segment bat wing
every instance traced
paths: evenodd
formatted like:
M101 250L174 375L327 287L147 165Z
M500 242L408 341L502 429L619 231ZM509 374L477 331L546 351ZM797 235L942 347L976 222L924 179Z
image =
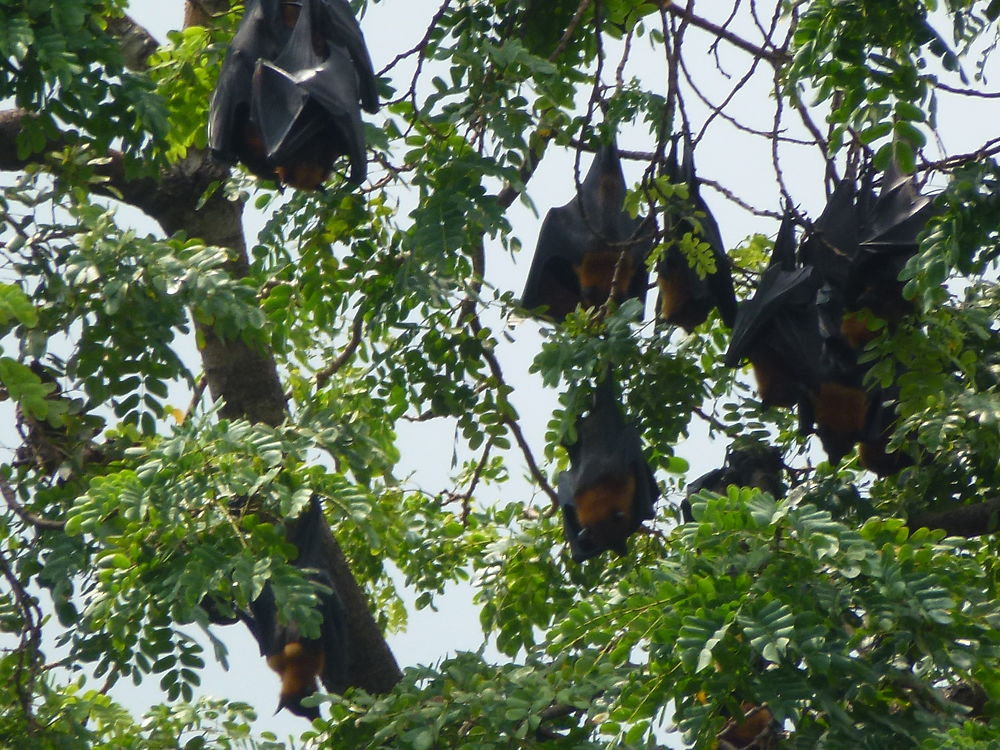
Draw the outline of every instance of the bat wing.
M273 61L258 60L253 79L253 114L263 140L269 162L292 173L299 164L315 164L313 182L323 180L336 156L348 154L351 164L350 179L357 184L364 180L367 165L364 153L363 126L358 105L358 77L351 59L343 46L329 39L322 42L322 49L317 49L318 29L325 16L306 0L285 47Z
M932 198L922 195L917 190L912 176L897 176L894 171L888 171L885 176L885 184L873 206L863 231L862 244L866 246L897 246L902 245L915 246L918 235L933 211Z
M620 160L616 145L612 142L598 151L585 178L580 185L578 205L585 225L591 234L612 241L625 241L631 236L631 225L626 230L627 234L623 236L623 217L630 220L624 223L631 224L630 218L623 210L626 187Z
M319 585L318 595L320 611L323 617L320 636L324 659L323 673L331 686L345 685L348 654L348 636L346 611L335 586L326 571L327 558L323 542L323 521L322 507L318 497L314 495L305 511L296 522L290 541L296 546L298 553L294 565L306 572L311 581Z
M793 217L790 213L786 213L781 222L770 261L768 267L778 267L788 270L794 270L796 266L795 254L797 245L796 246L795 227Z
M731 341L725 357L725 364L730 367L737 367L740 361L755 344L763 329L778 318L781 311L808 306L815 295L817 285L812 268L802 268L789 271L777 266L771 266L762 275L755 295L740 305L733 327ZM781 329L787 329L790 335L796 327L793 320L781 324ZM779 346L783 350L794 342L786 342Z
M841 288L846 284L851 265L857 250L861 220L855 201L857 193L852 179L844 178L838 183L820 216L813 226L813 233L803 241L800 250L800 257L803 264L814 267L821 278Z
M654 475L642 452L641 438L638 432L633 426L628 425L625 436L631 461L632 469L636 477L636 492L634 498L634 507L635 529L644 520L652 520L655 516L655 504L660 495L660 491Z
M270 59L276 57L286 44L290 31L281 20L278 0L251 0L247 6L239 27L230 45L210 104L208 123L208 143L213 156L220 161L230 164L243 160L254 172L267 173L263 152L252 141L255 136L248 130L251 116L252 80L257 59Z
M666 173L671 182L688 184L690 201L696 213L700 214L698 221L700 225L699 239L710 246L716 266L715 272L703 278L691 267L685 255L676 247L670 247L658 269L660 292L660 311L667 322L679 325L689 332L706 319L712 307L717 307L726 325L732 327L736 314L736 302L731 275L730 262L725 250L718 224L699 191L694 169L693 149L686 138L683 166L678 165L678 141L674 140L667 160ZM674 232L678 239L694 229L688 221L681 221Z
M551 209L544 219L521 299L521 306L530 310L547 305L547 316L560 321L581 302L579 282L573 267L581 261L582 249L590 238L582 233L574 201L565 206Z
M637 529L643 520L654 517L654 504L660 493L654 477L642 453L640 436L633 426L626 423L610 377L596 388L591 411L578 422L578 441L570 471L560 476L559 497L564 514L564 525L574 559L580 561L593 557L609 548L624 555L626 538Z
M557 497L563 519L564 535L569 545L572 558L578 561L586 558L587 552L580 539L581 528L576 514L575 493L576 483L572 471L562 471L559 476L557 484Z
M333 125L333 132L336 136L333 148L335 155L348 155L351 166L351 180L356 184L363 182L366 175L367 166L363 124L357 103L358 95L357 82L349 67L349 61L342 47L332 46L325 62L321 67L299 74L299 84L327 113Z
M698 191L693 192L693 202L697 211L705 215L700 219L702 227L702 239L711 246L717 271L707 277L706 281L712 304L717 307L724 322L730 328L734 325L737 307L731 272L731 263L725 249L717 221Z
M357 81L355 87L356 93L354 101L357 101L359 92L362 106L366 111L375 114L379 107L376 79L371 59L360 27L351 9L346 0L314 0L320 12L318 22L319 29L323 36L344 48L349 62L355 72Z

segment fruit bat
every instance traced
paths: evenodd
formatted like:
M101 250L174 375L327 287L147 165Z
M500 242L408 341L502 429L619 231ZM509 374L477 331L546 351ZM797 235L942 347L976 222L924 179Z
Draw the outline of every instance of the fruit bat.
M818 281L814 268L796 267L794 226L789 216L781 224L770 264L761 276L754 296L739 306L725 360L726 366L736 367L744 357L752 363L761 401L766 406L794 406L818 386L821 348L815 299Z
M609 378L596 387L590 412L576 422L576 442L567 446L571 469L560 474L557 486L559 504L563 514L565 533L574 561L581 562L610 549L621 555L626 554L626 538L637 529L642 521L654 518L654 504L660 493L655 480L642 452L640 436L634 426L627 424L613 385Z
M724 495L730 485L742 487L755 487L777 498L783 498L786 492L786 487L781 477L783 466L782 454L778 448L760 443L749 443L743 445L733 444L727 450L724 466L706 473L688 484L685 497L681 503L681 514L684 522L689 523L694 520L691 511L690 496L699 492L708 491Z
M209 147L216 158L226 163L243 162L255 175L305 189L315 189L326 179L337 156L349 156L351 182L363 182L367 168L359 103L370 113L379 109L373 68L362 34L346 0L249 0L241 23L224 62L210 108L208 131Z
M861 348L878 334L878 329L870 322L871 317L880 318L893 328L912 308L912 304L902 296L904 283L898 279L907 262L918 250L918 236L934 212L932 198L919 194L912 176L900 175L894 166L884 173L880 194L874 202L862 228L859 247L846 281L847 311L842 322L842 331L854 348Z
M863 384L866 367L858 364L857 355L841 332L841 324L844 307L843 297L839 290L825 282L817 292L816 306L821 344L818 385L799 405L800 433L807 435L813 431L813 424L830 461L835 464L853 449L854 444L864 436L869 410L869 400Z
M719 739L727 744L719 746L743 750L759 747L772 746L769 744L757 744L767 738L780 732L780 725L775 719L770 709L766 706L758 706L745 700L741 705L742 717L738 719L731 719L719 734Z
M689 332L704 321L713 307L717 307L725 324L732 328L736 315L736 302L731 275L729 258L726 254L717 222L700 194L693 163L693 148L685 138L685 152L682 165L678 165L676 139L668 157L667 174L672 184L687 183L689 200L700 226L696 228L691 221L681 220L665 227L665 237L673 240L657 266L659 294L658 313L667 323L679 325ZM703 278L691 265L678 243L687 233L692 233L698 240L710 246L716 270Z
M898 389L894 387L877 390L871 394L865 432L859 445L859 463L866 469L881 477L891 476L914 463L912 457L901 451L889 452L887 447L895 425L896 416L895 411Z
M633 297L644 301L648 277L644 262L651 248L654 234L652 224L642 217L632 218L623 209L626 187L617 149L613 142L598 152L575 197L566 205L549 210L543 222L520 304L529 311L545 306L544 316L560 322L579 305L590 308L602 305L612 296L617 303Z
M325 560L322 544L322 509L318 498L314 496L305 512L295 523L289 539L299 551L293 565L306 571L309 579L318 584L317 597L322 620L319 638L303 638L296 624L279 621L274 593L269 584L265 586L260 596L251 603L251 614L245 619L270 667L281 676L281 685L278 709L286 708L294 714L311 719L319 718L318 708L302 706L302 699L318 691L320 678L332 690L339 691L346 688L348 638L346 612L332 581L324 570Z

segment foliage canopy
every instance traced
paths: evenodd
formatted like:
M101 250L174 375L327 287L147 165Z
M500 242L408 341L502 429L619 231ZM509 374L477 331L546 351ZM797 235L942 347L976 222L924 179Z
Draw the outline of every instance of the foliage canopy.
M995 116L986 74L995 68L999 0L774 0L707 9L641 0L452 0L427 9L428 27L415 46L382 40L363 15L400 2L354 2L380 71L384 114L367 126L371 181L359 192L337 174L323 192L289 193L211 164L204 152L206 105L242 7L217 0L190 1L189 25L137 60L123 0L63 0L1 4L0 165L10 174L0 197L5 272L0 289L0 379L19 433L0 470L0 645L0 746L44 748L284 747L253 735L251 707L194 696L205 659L227 659L221 640L210 655L186 634L196 625L215 635L206 602L232 615L271 582L284 614L315 630L314 588L294 566L283 524L317 495L380 630L403 628L407 613L392 569L416 592L415 607L430 607L449 583L474 578L481 623L502 658L462 652L436 665L407 668L390 690L331 696L306 738L318 746L360 748L662 748L663 726L674 723L690 746L709 747L746 705L767 705L786 731L774 747L995 748L1000 694L996 516L1000 509L999 138L968 144L942 123ZM576 161L557 178L570 186L597 147L614 135L631 165L629 205L637 213L699 219L661 170L672 133L691 132L711 202L744 213L754 232L728 246L740 298L748 296L768 258L784 201L806 227L822 210L821 187L862 162L930 178L937 210L903 276L916 313L867 348L871 382L899 386L898 417L890 445L915 459L899 474L876 480L851 456L838 467L821 460L786 412L763 408L746 376L722 366L729 331L714 315L691 335L646 321L638 303L574 314L546 334L534 354L531 377L560 394L544 439L521 428L510 327L517 300L510 277L494 269L534 240L511 220L519 196L545 210L551 199L531 179L561 153ZM550 498L567 440L597 376L613 367L667 501L624 558L571 563ZM693 496L694 523L677 523L686 463L676 452L689 432L705 431L719 462L729 442L765 441L781 448L792 488L783 499L747 487ZM456 445L439 448L452 489L433 494L401 478L400 422L454 424ZM107 681L157 679L167 701L140 719L64 668L84 665ZM141 237L119 218L115 201L138 206L164 230ZM713 262L696 240L662 236L658 253L675 241L704 273ZM267 218L258 236L243 239L241 217L253 207ZM752 196L728 187L746 153ZM193 331L202 361L180 344Z

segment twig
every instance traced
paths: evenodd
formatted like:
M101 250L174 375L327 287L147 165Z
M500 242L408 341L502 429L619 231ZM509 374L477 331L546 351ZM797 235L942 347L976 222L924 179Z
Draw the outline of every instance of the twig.
M360 308L353 321L351 337L340 355L325 368L317 372L315 379L316 390L322 389L331 377L346 364L357 349L361 342L363 330L363 315Z
M461 501L462 512L461 513L461 520L463 527L467 527L468 519L471 509L471 499L486 467L495 441L491 438L486 444L481 457L475 469L467 490L463 495Z
M692 25L719 37L748 53L765 60L774 66L778 67L790 61L789 55L779 51L769 51L744 39L720 26L691 12L687 6L680 6L675 4L670 0L646 0L651 4L656 5L666 12L678 18L684 19Z
M36 515L24 508L17 500L13 489L6 479L0 478L0 492L3 496L7 505L14 514L23 521L37 528L44 529L63 529L65 526L65 521L47 519Z
M951 93L966 96L984 98L1000 98L1000 92L983 92L972 89L953 87L935 80L933 87Z
M505 410L501 416L503 422L511 431L521 450L533 478L539 486L549 497L554 508L558 508L558 497L539 468L520 426L515 418ZM501 366L493 351L482 341L482 354L488 365L497 384L501 385L505 382ZM484 329L477 315L469 314L469 325L477 339ZM512 408L507 401L506 407Z

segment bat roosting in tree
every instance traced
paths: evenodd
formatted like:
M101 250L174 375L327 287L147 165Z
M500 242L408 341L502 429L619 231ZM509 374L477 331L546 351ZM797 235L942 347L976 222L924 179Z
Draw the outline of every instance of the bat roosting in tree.
M546 306L545 316L560 322L579 305L590 308L600 306L612 298L617 302L633 297L644 301L648 276L644 261L651 248L653 236L652 225L642 217L632 218L623 209L626 186L616 146L612 143L599 151L576 196L566 205L551 209L544 220L521 300L522 307L530 309Z
M642 521L654 517L654 504L660 492L642 452L640 437L635 428L625 422L622 410L610 377L596 387L590 412L576 422L577 441L567 447L571 468L560 475L558 482L558 497L564 520L564 528L574 561L583 561L610 549L621 555L626 554L626 538L637 529Z
M281 676L281 686L278 710L285 708L298 715L312 719L319 716L318 708L302 706L301 700L317 691L320 677L335 690L346 688L347 650L347 635L346 613L335 587L323 568L325 559L322 546L322 510L318 499L314 495L308 508L296 522L295 530L290 540L299 551L294 566L308 571L308 577L322 587L317 592L322 620L319 638L303 638L295 623L280 623L272 590L269 584L251 605L252 615L247 621L269 666Z
M932 199L919 193L912 176L899 175L894 167L883 174L880 194L873 204L862 231L860 242L848 275L846 287L847 309L842 322L842 331L854 348L860 348L878 334L868 318L874 317L883 320L892 329L899 323L903 316L912 311L912 304L903 297L903 283L899 278L908 260L918 251L917 237L935 210Z
M355 183L364 181L367 165L359 101L369 113L377 111L378 103L374 73L361 30L345 0L249 0L242 22L230 46L211 104L209 119L209 145L215 157L227 163L243 162L254 174L303 189L315 189L330 175L335 158L346 155L350 161L350 180Z
M814 391L818 383L821 346L815 302L817 280L813 269L796 267L794 227L789 217L781 225L770 264L761 277L754 296L740 305L733 328L730 345L725 356L725 365L735 368L743 358L749 359L753 367L761 400L765 406L793 406Z
M687 183L689 201L696 213L697 228L690 220L673 221L665 226L664 237L672 242L657 265L659 295L658 312L667 323L679 325L689 332L704 321L713 307L717 307L724 322L731 327L734 323L737 307L730 270L730 261L725 252L717 222L700 194L698 183L694 173L693 148L685 137L685 151L682 164L678 164L676 140L668 158L667 171L671 183ZM690 260L680 247L681 239L690 234L694 239L709 245L715 270L703 276L692 266Z
M682 520L687 523L694 521L689 496L705 490L719 494L725 494L728 486L733 485L740 487L755 487L777 498L784 497L786 489L781 477L783 464L781 451L775 447L759 443L751 443L739 445L735 443L728 448L724 466L706 473L687 485L685 498L681 503Z

